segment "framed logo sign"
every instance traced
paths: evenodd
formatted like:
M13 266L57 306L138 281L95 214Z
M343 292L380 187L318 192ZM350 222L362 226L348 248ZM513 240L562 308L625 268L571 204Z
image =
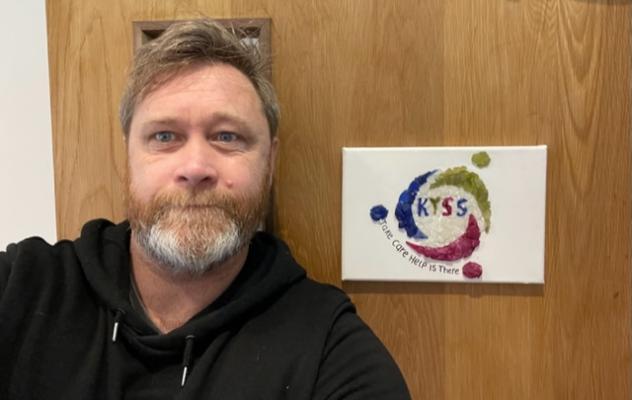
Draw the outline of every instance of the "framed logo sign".
M526 147L440 147L418 148L343 148L342 265L342 280L486 282L523 283L543 283L546 173L546 146Z

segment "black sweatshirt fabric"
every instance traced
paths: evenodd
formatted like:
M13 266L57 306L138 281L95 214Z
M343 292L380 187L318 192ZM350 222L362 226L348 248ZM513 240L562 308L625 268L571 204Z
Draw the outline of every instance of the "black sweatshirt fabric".
M282 242L265 233L257 233L252 242L246 263L232 285L212 304L181 327L166 334L159 334L134 303L130 284L129 225L125 223L115 225L105 220L96 220L85 225L79 239L50 245L38 238L27 239L0 252L0 399L153 399L216 399L220 400L327 399L410 399L408 391L399 370L382 344L357 315L348 297L340 289L310 281Z

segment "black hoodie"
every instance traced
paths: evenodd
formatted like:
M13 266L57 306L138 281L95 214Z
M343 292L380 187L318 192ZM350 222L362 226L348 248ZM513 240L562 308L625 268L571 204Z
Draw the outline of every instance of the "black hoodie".
M130 231L127 223L115 225L103 219L86 224L79 239L50 245L38 238L27 239L0 252L0 399L249 399L408 399L409 395L399 370L381 343L355 313L354 307L344 293L335 287L319 284L307 278L284 244L268 234L258 233L252 241L246 263L235 281L216 301L181 327L166 334L156 332L142 311L133 306L134 295L130 285L129 246Z

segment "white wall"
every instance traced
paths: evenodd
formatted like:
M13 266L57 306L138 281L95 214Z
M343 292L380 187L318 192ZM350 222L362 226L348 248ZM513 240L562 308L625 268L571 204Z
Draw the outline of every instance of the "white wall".
M45 0L23 0L19 1L0 1L0 15L4 16L0 28L0 222L0 250L4 250L7 244L31 236L41 236L50 242L56 240L54 185L47 48Z

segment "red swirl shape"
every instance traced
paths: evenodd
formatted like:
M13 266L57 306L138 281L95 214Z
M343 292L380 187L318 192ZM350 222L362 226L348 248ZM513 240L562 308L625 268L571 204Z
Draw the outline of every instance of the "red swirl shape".
M470 256L480 243L480 230L475 217L470 213L467 227L464 233L458 238L452 242L442 247L437 247L437 248L418 245L407 241L406 244L417 253L432 259L446 261L453 261Z

